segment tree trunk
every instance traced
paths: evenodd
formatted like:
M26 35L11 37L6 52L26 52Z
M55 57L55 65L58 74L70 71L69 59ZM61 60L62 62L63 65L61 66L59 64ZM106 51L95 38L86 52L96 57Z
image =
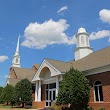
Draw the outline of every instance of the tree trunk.
M8 106L8 101L7 104Z

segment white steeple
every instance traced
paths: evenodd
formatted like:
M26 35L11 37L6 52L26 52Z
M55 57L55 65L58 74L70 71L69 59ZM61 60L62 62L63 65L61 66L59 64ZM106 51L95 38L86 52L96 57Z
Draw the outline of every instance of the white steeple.
M20 34L18 37L18 40L15 53L13 57L12 66L13 67L20 67L20 61L19 50L19 46Z
M86 31L86 29L85 29L81 27L81 28L78 29L78 33L74 36L76 36L77 46L77 48L75 50L75 60L78 60L88 55L93 52L93 50L90 46L89 39L89 35Z

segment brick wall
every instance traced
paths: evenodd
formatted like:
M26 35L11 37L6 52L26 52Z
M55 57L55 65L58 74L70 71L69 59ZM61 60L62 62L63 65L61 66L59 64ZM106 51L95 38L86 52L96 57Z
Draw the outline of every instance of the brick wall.
M105 107L107 109L105 110L110 110L110 71L102 73L101 73L88 76L86 77L89 79L91 87L90 96L91 96L90 99L89 105L90 105L95 108L93 109L96 110L101 107ZM95 81L101 81L102 85L103 97L103 102L98 103L100 102L94 102L94 94L93 89L94 91L93 85Z
M107 109L105 110L110 110L110 71L108 72L107 72L91 75L86 77L89 79L91 87L90 94L91 98L90 96L90 100L89 105L93 107L94 109L95 110L96 110L101 107L105 107ZM103 102L94 102L94 94L93 89L94 91L93 85L95 81L101 81L102 85L103 95ZM34 106L32 107L39 108L44 108L45 106L45 91L46 85L42 85L41 92L42 95L41 100L43 101L39 102L35 102L33 101L32 105Z

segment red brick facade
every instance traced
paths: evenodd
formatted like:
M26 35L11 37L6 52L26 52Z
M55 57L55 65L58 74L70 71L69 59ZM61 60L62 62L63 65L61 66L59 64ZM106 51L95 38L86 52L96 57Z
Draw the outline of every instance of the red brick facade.
M95 110L99 110L97 109L103 107L107 109L105 110L110 110L110 71L107 72L101 73L87 76L88 80L89 79L91 87L90 96L91 96L90 99L89 105L93 107L94 109ZM95 102L94 99L94 87L93 86L95 81L100 81L102 84L103 98L103 102ZM33 106L37 108L44 108L45 106L45 91L46 85L42 85L42 87L41 91L42 97L41 96L42 101L40 102L33 102Z
M88 76L86 77L89 79L91 87L90 96L91 96L90 99L89 105L93 107L94 109L95 110L96 110L101 107L103 107L107 109L105 110L110 110L110 71L102 73L101 73ZM95 102L94 99L94 87L93 86L95 81L100 81L102 84L103 98L103 102Z

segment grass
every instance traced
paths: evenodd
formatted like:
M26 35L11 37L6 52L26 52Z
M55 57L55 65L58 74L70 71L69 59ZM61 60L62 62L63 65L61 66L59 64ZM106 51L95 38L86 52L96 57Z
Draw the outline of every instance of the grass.
M11 106L4 105L0 105L0 108L11 108Z
M13 108L10 106L4 105L0 105L0 110L27 110L27 109L21 108ZM38 110L36 109L28 109L29 110Z

